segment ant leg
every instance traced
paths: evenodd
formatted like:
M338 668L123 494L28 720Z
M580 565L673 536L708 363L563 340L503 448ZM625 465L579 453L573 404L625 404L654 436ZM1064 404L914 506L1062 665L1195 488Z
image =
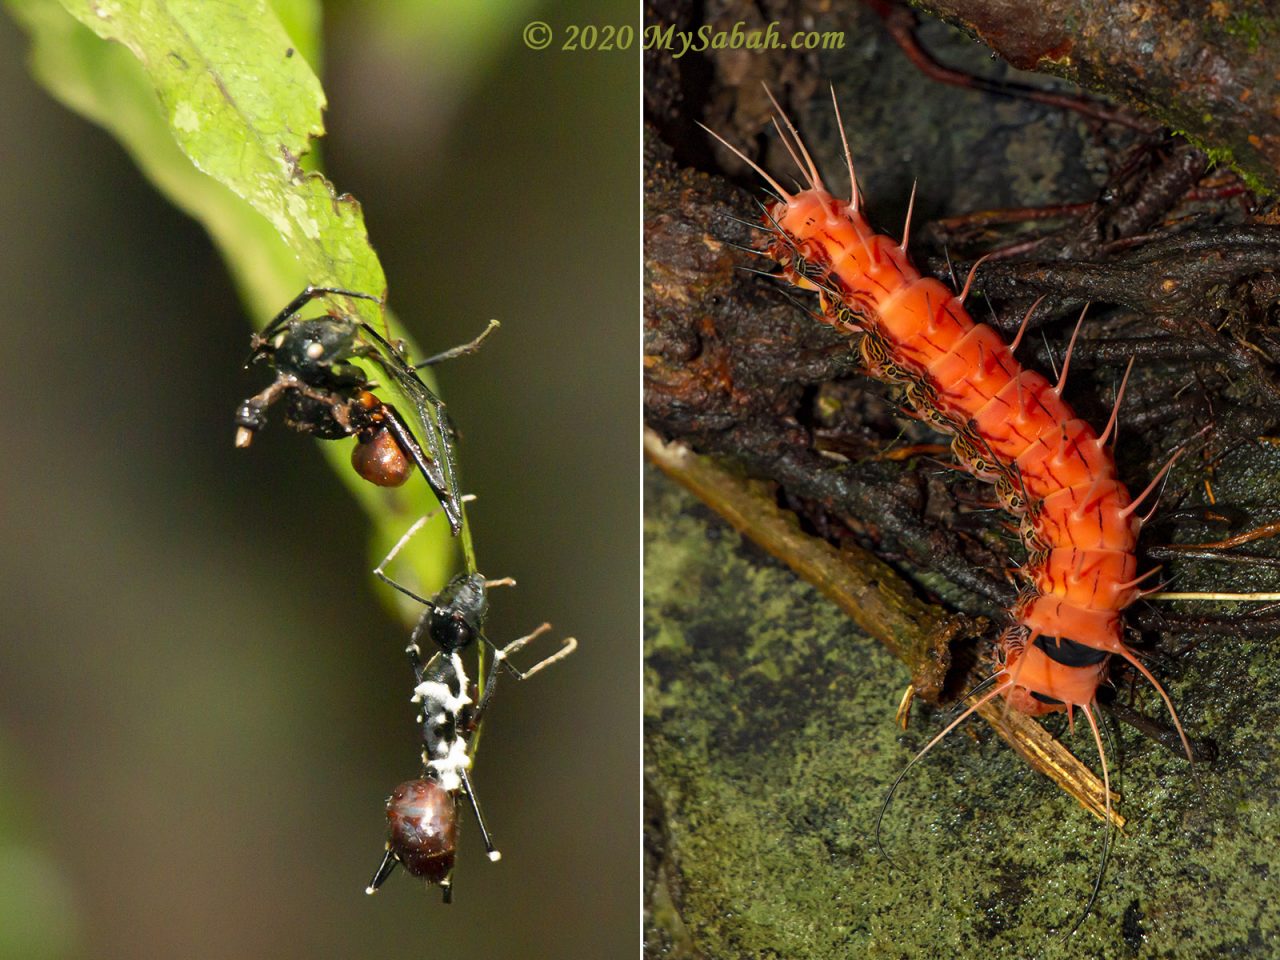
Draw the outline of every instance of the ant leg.
M543 669L569 656L577 647L577 640L573 637L566 638L560 649L536 664L530 669L522 671L508 661L509 655L521 649L534 639L551 630L550 623L544 623L531 633L519 638L500 648L485 639L494 650L494 667L485 678L484 688L472 713L469 724L471 730L477 727L491 699L496 687L499 666L503 665L519 680L526 680Z
M527 670L521 671L510 662L508 657L521 649L534 639L550 630L550 624L544 623L528 635L513 640L503 648L495 648L495 662L501 662L520 680L526 680L547 667L567 657L577 649L577 641L575 637L565 638L560 649L543 659Z
M513 578L509 577L505 577L500 579L490 580L485 580L485 586L487 589L501 586L508 586L513 587L517 586L517 581Z
M419 603L428 607L432 606L432 601L422 597L396 581L385 573L385 569L410 539L435 516L445 509L441 506L418 519L408 529L373 571L374 575L388 585ZM471 502L476 499L474 495L465 495L459 499L463 502Z
M451 445L443 435L430 438L429 444L435 457L428 454L395 408L389 404L383 403L382 408L386 415L388 428L400 449L416 464L447 516L454 536L460 531L462 518L460 500L453 481L455 470ZM437 413L443 422L443 403L437 400Z
M286 324L305 306L313 300L327 296L347 296L383 304L383 298L370 294L338 288L320 287L309 285L276 315L259 336L263 339L269 339L278 329Z
M383 858L366 888L365 893L369 895L376 893L378 889L392 873L397 862L388 845Z
M439 435L433 433L427 438L437 456L437 461L443 465L443 473L446 480L445 486L454 498L458 497L458 472L454 450L454 445L457 439L457 431L448 415L443 402L433 397L433 408L438 422L434 424ZM460 526L462 513L462 506L454 499L452 506L457 513Z
M496 689L500 656L495 652L495 662L492 669L488 670L485 678L484 687L480 694L479 698L467 721L468 732L478 729L479 725Z
M413 364L413 369L418 370L477 352L484 342L500 325L499 320L491 319L483 332L472 340L439 353Z
M235 437L235 447L242 449L249 447L257 431L263 429L266 424L266 411L291 384L277 380L258 394L242 403L237 410L235 418L237 429Z
M496 848L484 822L469 775L465 769L461 769L459 773L467 798L475 816L487 856L492 861L497 861L501 859L501 854Z
M427 444L433 455L434 459L442 473L444 489L451 494L450 504L458 516L459 526L461 521L462 509L457 501L458 473L454 447L458 436L457 431L447 412L444 402L428 392L427 400L434 415L434 422L430 417L426 418L431 429L426 438Z

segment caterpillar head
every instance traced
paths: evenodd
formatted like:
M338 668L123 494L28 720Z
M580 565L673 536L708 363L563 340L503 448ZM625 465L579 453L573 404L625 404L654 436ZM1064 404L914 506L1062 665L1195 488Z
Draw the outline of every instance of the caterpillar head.
M1005 643L1002 680L1014 684L1004 695L1011 707L1029 715L1036 716L1092 704L1098 687L1105 677L1109 655L1105 652L1094 649L1064 638L1037 636L1029 643L1012 639Z

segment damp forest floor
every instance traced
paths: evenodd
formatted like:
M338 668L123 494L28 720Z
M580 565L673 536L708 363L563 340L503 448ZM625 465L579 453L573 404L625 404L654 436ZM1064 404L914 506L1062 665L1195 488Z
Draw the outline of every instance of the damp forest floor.
M690 495L650 468L645 492L647 885L649 956L734 958L929 957L1151 958L1264 957L1280 955L1280 782L1280 664L1274 639L1216 637L1154 663L1193 735L1216 741L1217 759L1196 767L1110 719L1112 779L1128 822L1113 851L1095 908L1068 942L1060 939L1079 915L1094 882L1103 838L1102 825L1020 760L979 721L971 720L911 770L884 819L882 856L873 839L876 816L890 784L913 755L944 725L944 713L917 703L906 733L893 720L909 675L901 665L808 585L741 537ZM1242 458L1238 479L1274 486L1280 456L1264 451ZM1092 738L1082 725L1072 735L1061 716L1046 721L1080 757L1098 769ZM1154 717L1161 707L1151 690L1138 689L1135 706Z

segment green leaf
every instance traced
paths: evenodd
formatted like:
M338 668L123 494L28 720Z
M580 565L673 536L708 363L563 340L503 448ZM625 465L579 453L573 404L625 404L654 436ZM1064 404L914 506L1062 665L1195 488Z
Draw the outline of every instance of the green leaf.
M348 198L338 199L322 175L302 173L297 160L309 150L311 137L323 135L322 111L326 103L319 81L265 0L213 4L203 0L171 0L161 3L138 0L62 0L65 8L101 38L118 42L134 54L160 102L162 112L178 146L196 168L223 184L265 218L294 253L305 275L313 284L344 287L381 296L385 289L385 276L369 245L359 205ZM358 301L348 305L372 323L381 323L376 305Z
M15 756L4 739L0 738L0 841L0 958L6 960L51 960L82 955L84 938L76 902L74 885L61 864L46 852L47 844L33 843L31 838L40 837L44 820L18 801L16 788L28 779L18 767Z
M369 241L359 203L337 194L321 174L304 171L303 159L323 130L324 93L310 63L318 54L319 9L309 0L228 0L4 0L32 38L32 68L37 79L61 102L110 131L164 196L205 226L225 260L258 328L307 283L385 295L385 276ZM338 473L362 502L375 524L374 553L379 559L415 517L435 508L435 499L417 478L398 491L379 490L359 479L349 467L347 443L321 443ZM434 592L448 575L452 551L445 524L436 522L406 548L398 575L426 593ZM375 303L349 298L339 305L396 338L405 337ZM232 436L231 413L236 398L228 398L228 447ZM271 442L288 442L276 432ZM294 33L286 31L277 8Z

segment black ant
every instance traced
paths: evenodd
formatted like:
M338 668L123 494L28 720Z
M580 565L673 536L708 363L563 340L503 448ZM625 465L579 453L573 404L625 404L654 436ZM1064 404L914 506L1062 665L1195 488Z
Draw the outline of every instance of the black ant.
M425 606L406 649L417 682L412 700L422 707L417 719L421 727L423 776L398 785L387 800L388 837L385 853L365 892L374 894L398 864L414 876L441 887L444 903L452 902L451 872L455 861L457 824L456 795L462 792L474 814L489 860L501 859L484 821L469 774L472 761L467 741L478 728L495 690L499 667L504 667L522 681L575 651L577 639L567 638L559 650L523 672L510 663L508 657L551 628L547 623L502 647L495 646L483 633L488 610L488 588L516 585L513 579L489 580L474 572L456 575L432 600L426 600L384 574L384 568L432 515L427 515L410 528L374 572L384 582ZM475 702L461 654L480 639L494 650L494 663ZM424 664L421 644L425 636L436 650Z
M265 427L267 408L282 400L284 421L292 429L328 440L356 436L351 462L358 475L375 484L389 487L405 484L416 465L443 508L453 533L458 534L463 520L454 453L455 432L441 401L420 378L417 370L475 351L498 324L494 320L476 340L411 365L400 344L392 344L363 320L332 308L326 316L301 320L296 315L314 299L333 296L351 297L383 304L381 296L335 288L307 286L252 341L252 351L245 366L262 359L274 366L277 378L267 388L242 403L236 412L236 447L249 447L256 433ZM399 411L371 392L379 386L354 362L357 358L370 360L386 373L395 388L411 406L419 427L420 441Z

